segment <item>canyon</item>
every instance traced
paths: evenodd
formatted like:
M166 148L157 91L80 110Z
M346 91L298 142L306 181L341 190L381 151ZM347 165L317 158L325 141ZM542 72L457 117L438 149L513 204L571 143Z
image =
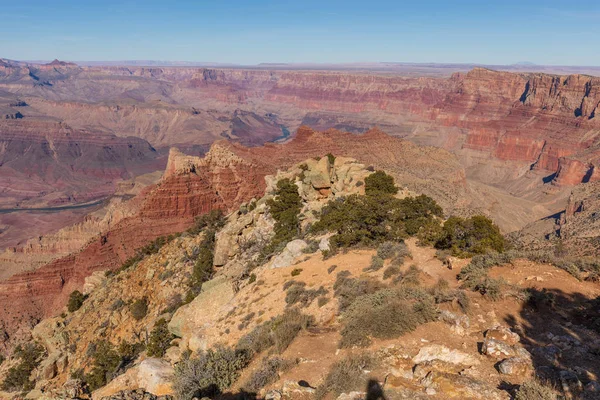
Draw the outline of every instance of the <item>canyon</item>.
M430 195L443 207L445 214L466 216L481 213L492 217L504 232L513 232L568 209L576 210L573 189L599 181L600 78L583 75L553 75L530 72L518 73L476 68L446 77L351 71L240 69L183 67L83 66L57 61L43 65L0 61L0 209L21 209L25 212L0 214L0 325L8 338L16 337L63 306L69 294L96 271L115 269L154 238L186 230L198 216L217 209L229 212L265 193L265 177L305 159L329 154L352 157L365 164L388 171L405 190ZM26 209L78 205L104 200L88 213L65 210L39 217ZM572 211L563 222L565 234L576 213Z

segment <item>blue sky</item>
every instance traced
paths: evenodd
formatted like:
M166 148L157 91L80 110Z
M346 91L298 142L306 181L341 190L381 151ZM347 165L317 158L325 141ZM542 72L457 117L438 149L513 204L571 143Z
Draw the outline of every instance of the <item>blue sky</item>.
M0 57L22 60L146 60L190 61L253 64L264 62L316 62L327 63L392 61L403 62L444 62L506 64L524 61L556 65L600 65L600 1L486 1L418 1L344 0L249 1L229 0L191 1L144 1L30 0L26 2L5 1L0 8Z

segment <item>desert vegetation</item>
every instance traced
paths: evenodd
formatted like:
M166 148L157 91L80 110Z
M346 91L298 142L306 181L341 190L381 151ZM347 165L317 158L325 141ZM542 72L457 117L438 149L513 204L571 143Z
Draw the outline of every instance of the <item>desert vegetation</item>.
M269 211L275 221L274 235L270 242L263 250L263 255L268 256L279 250L288 242L299 234L299 222L298 215L302 206L302 200L298 192L298 188L291 180L286 178L278 181L274 198L268 200L267 204Z
M17 365L8 369L7 373L1 386L2 390L9 391L28 391L34 388L35 381L31 380L31 375L35 368L39 365L44 354L44 348L36 342L23 345L18 345L14 351L14 356L18 361Z

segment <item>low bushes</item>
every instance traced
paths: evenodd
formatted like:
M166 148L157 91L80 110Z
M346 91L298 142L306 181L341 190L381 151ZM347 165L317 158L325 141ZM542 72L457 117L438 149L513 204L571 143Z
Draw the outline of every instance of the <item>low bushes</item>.
M336 277L336 281L333 287L334 291L334 295L338 300L340 313L346 310L355 299L363 295L373 293L386 286L377 280L366 278L352 278L349 271L340 271Z
M265 386L279 380L279 374L294 365L294 362L283 359L279 357L264 357L260 366L251 376L243 386L246 391L253 392L257 392Z
M293 308L287 310L281 315L257 326L249 333L240 339L238 343L238 349L246 350L251 354L257 354L274 346L276 352L281 353L288 347L300 331L314 324L313 317L302 314L298 309Z
M185 400L190 400L194 398L199 398L215 396L231 386L239 376L241 370L246 367L250 360L249 354L243 350L235 350L225 347L217 347L217 348L201 352L195 357L183 360L176 365L173 383L173 387L178 399Z
M543 384L536 380L531 380L522 384L516 392L515 396L515 400L555 400L558 398L557 393L554 389L549 386Z
M404 261L404 257L411 257L411 254L409 250L404 241L396 242L387 241L382 243L377 250L377 256L384 260L391 259L393 263L401 265Z
M332 398L337 398L340 394L352 391L363 391L367 384L367 377L364 372L364 370L372 368L374 364L373 358L366 354L359 354L355 355L351 355L333 365L324 381L317 389L315 395L315 399L323 399L330 393Z
M339 347L368 346L372 338L387 339L395 338L414 330L419 325L436 320L438 312L433 296L421 289L405 287L391 289L387 288L356 298L342 315L344 326L341 332L342 338Z
M313 301L315 299L328 293L322 286L318 289L306 289L306 284L303 282L293 282L292 280L293 284L287 289L285 300L288 306L294 305L298 304L303 307L308 307Z

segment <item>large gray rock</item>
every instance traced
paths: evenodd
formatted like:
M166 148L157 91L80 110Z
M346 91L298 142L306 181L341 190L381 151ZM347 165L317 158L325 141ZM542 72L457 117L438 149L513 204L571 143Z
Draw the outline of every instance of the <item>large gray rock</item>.
M291 266L295 259L303 254L303 250L309 245L305 241L300 239L296 239L288 243L282 252L273 258L270 264L270 268L279 268Z
M498 369L500 373L508 375L512 375L522 377L524 378L530 376L533 370L532 360L527 357L511 357L504 360L498 365Z
M517 345L511 345L501 340L485 337L482 347L482 353L497 359L502 359L510 357L523 357L530 358L530 354L523 348Z
M193 351L207 348L206 338L204 336L205 329L215 323L222 309L228 306L235 294L231 285L227 279L223 277L218 277L203 284L202 291L192 302L179 308L173 316L168 325L169 331L176 336L181 338L180 348L184 349L188 348Z
M149 358L144 360L139 364L129 369L123 374L115 378L105 386L93 392L92 399L96 400L101 399L128 399L128 397L119 397L125 394L132 395L132 392L146 393L149 395L160 396L171 395L173 391L172 384L174 369L171 364L164 360L153 358ZM154 399L157 397L140 397L143 399ZM131 397L131 399L137 399L137 397Z

